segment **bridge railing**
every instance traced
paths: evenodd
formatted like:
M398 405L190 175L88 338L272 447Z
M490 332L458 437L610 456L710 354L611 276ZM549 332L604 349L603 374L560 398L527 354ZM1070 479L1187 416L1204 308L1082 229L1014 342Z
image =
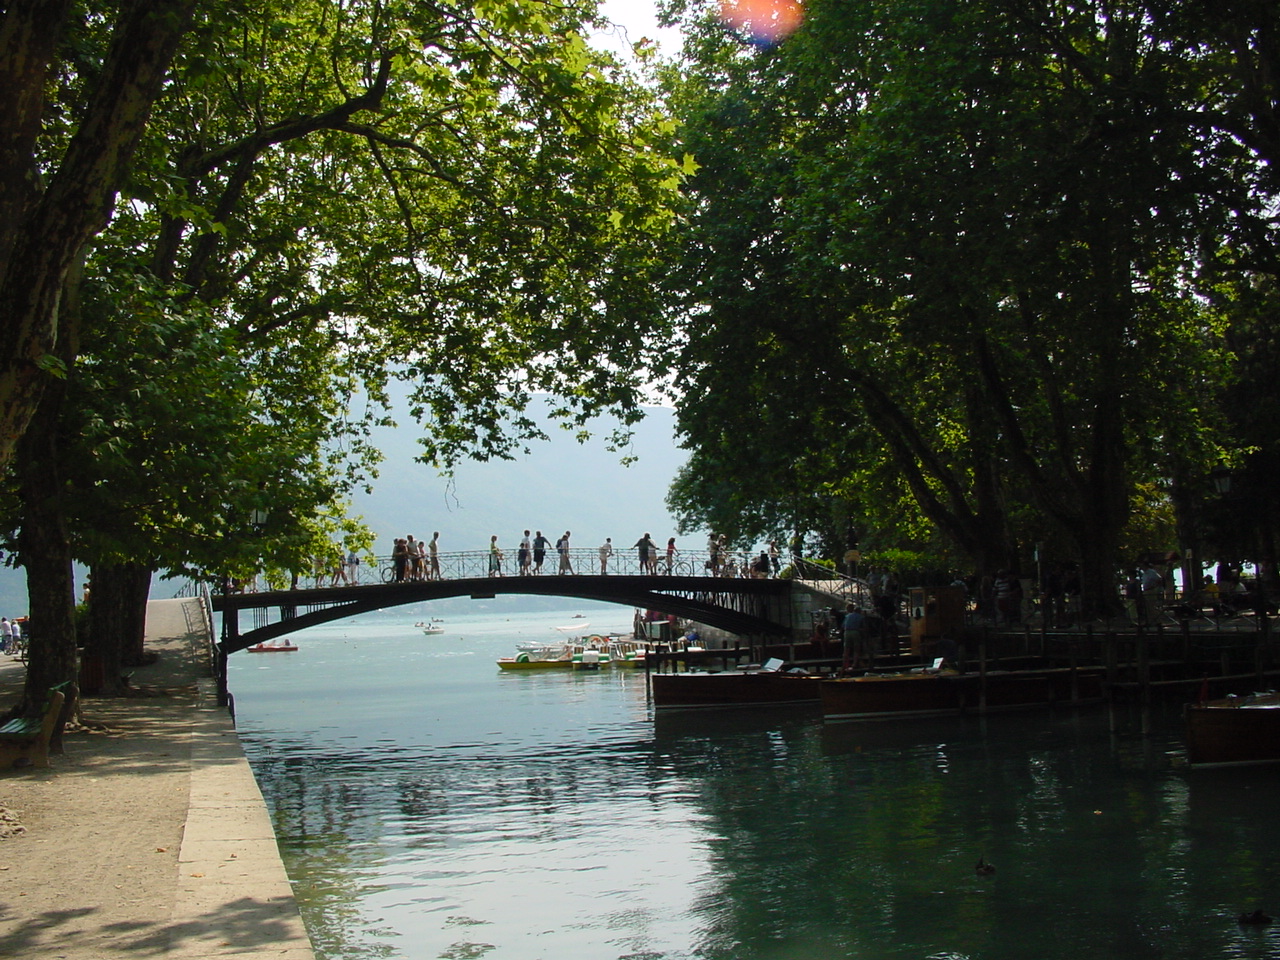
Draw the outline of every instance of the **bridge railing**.
M429 554L416 563L411 559L399 564L390 556L365 557L357 564L318 573L303 579L298 585L323 587L439 579L457 579L496 576L617 575L659 575L721 577L751 577L752 556L740 553L720 554L714 562L707 551L679 551L669 561L663 547L651 562L641 563L637 547L616 548L602 559L599 548L574 547L568 551L566 572L562 568L560 555L553 549L548 550L539 569L531 556L526 570L521 569L517 548L504 548L497 571L490 572L490 551L439 552L434 567Z

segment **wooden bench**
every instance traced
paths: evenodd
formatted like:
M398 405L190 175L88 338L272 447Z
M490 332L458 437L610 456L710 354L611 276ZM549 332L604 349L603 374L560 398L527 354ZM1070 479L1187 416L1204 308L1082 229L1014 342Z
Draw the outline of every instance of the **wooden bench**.
M49 748L51 739L62 718L62 709L66 696L61 688L64 684L50 690L49 698L41 716L33 718L21 717L9 721L0 727L0 768L13 768L31 766L41 768L49 767Z

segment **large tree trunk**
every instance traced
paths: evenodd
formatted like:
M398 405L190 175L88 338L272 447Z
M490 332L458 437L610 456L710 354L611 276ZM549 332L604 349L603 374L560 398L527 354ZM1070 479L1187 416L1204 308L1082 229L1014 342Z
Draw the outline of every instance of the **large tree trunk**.
M77 678L77 654L74 618L74 588L70 542L61 500L63 489L58 467L58 418L62 391L58 385L49 392L37 410L32 429L23 437L16 466L24 503L23 519L18 539L19 555L27 576L29 601L29 657L23 708L28 715L39 711L46 700L49 687Z
M2 87L8 108L0 117L11 116L0 152L0 262L0 466L11 460L18 438L26 431L49 379L46 367L58 340L60 295L65 279L85 245L105 225L180 40L186 32L195 0L136 0L121 5L110 50L99 76L83 78L90 93L74 137L42 191L37 169L35 144L44 112L44 90L53 71L65 0L17 0L0 15L0 78L14 84Z
M1081 614L1084 621L1109 618L1116 615L1124 609L1119 596L1118 572L1116 568L1117 547L1114 532L1098 529L1093 535L1078 538L1080 583L1081 587Z
M110 696L124 696L127 692L127 684L123 678L123 667L142 663L146 605L152 571L142 563L96 564L92 571L92 593L90 598L88 632L84 653L85 668L82 674L82 692Z
M36 143L41 133L54 61L66 14L73 5L72 0L10 0L0 18L0 89L6 92L0 99L0 127L6 134L0 141L0 275L4 274L9 254L16 239L15 226L23 221L37 197L39 179L34 161Z
M125 666L138 666L146 662L147 655L144 647L147 609L153 572L151 568L140 563L128 564L126 574L127 582L122 585L125 594L123 632L125 643L123 650L123 658Z

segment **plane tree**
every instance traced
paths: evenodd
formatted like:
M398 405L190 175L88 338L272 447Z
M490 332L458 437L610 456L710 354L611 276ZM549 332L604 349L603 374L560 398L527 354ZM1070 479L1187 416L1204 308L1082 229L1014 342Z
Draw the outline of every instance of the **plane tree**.
M212 576L249 583L263 569L310 573L314 560L340 548L367 548L372 537L346 515L347 469L333 449L341 401L333 376L318 377L299 392L264 391L253 372L229 346L227 332L164 300L133 290L108 324L94 323L70 383L65 411L67 446L60 450L71 548L73 557L90 568L92 591L84 658L91 666L89 681L99 692L121 693L121 667L141 661L146 601L155 571L205 582Z
M7 133L0 147L0 468L9 461L49 378L61 365L56 351L66 282L82 255L84 245L106 225L117 193L123 183L174 54L187 29L196 0L133 0L119 4L81 4L66 0L12 0L0 12L0 125ZM81 59L94 62L91 76L81 69ZM64 98L69 88L76 90L74 106Z
M220 4L200 9L178 53L166 97L157 107L112 222L68 287L84 321L60 342L67 375L36 414L47 418L19 463L23 476L22 560L50 573L31 607L49 639L33 648L31 691L68 669L69 563L71 543L57 496L68 474L55 446L41 447L64 424L94 422L90 437L108 479L127 476L115 451L172 450L183 434L212 426L187 412L219 413L241 390L246 410L192 448L209 460L235 463L252 437L279 432L304 502L317 505L368 474L368 427L379 419L388 371L413 378L426 459L444 466L464 455L503 456L538 430L523 411L537 390L561 396L560 415L579 423L600 407L637 418L645 374L640 347L653 301L645 279L683 167L667 148L669 129L644 88L582 40L594 4L486 3L459 5L316 3ZM130 388L129 364L165 363L128 341L131 290L153 291L158 342L179 330L191 341L182 357L197 366ZM158 531L179 517L217 539L238 535L179 498L165 498L140 528ZM256 448L244 469L249 498L262 496L253 480L267 483L270 517L293 511L276 478ZM107 524L84 541L119 546L115 560L152 565L154 549ZM83 375L117 385L115 420L107 421L77 393ZM200 344L215 344L241 376L227 378L226 398L199 368ZM233 546L220 561L206 547L188 557L229 572L242 560ZM103 496L96 515L112 520L108 480L82 478ZM147 434L166 405L166 436ZM157 468L159 482L139 485L139 497L174 476ZM206 472L189 493L214 490ZM76 84L92 86L93 63ZM95 345L78 364L80 343Z
M1037 526L1080 566L1089 611L1101 612L1114 597L1115 570L1134 489L1158 475L1162 447L1198 424L1197 391L1170 389L1216 377L1221 322L1196 294L1198 251L1227 237L1235 219L1262 214L1254 164L1231 141L1195 137L1184 116L1202 97L1201 77L1147 30L1142 12L1089 5L893 2L845 7L811 5L805 27L779 48L749 51L710 28L699 36L699 65L675 93L699 169L689 182L688 254L671 280L688 323L683 375L694 387L679 416L696 456L723 448L723 439L696 409L707 398L785 375L812 378L812 390L769 394L794 420L789 448L830 446L833 483L869 446L861 437L872 432L923 516L949 536L982 573L1013 564L1028 552L1015 533L1023 503L1034 510Z

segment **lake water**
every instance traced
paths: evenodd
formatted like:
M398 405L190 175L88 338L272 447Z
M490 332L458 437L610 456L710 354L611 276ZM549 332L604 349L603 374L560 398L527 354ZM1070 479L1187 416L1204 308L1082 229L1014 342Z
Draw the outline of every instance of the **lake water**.
M1188 771L1181 769L1176 709L1155 716L1153 735L1142 738L1137 716L1121 713L1114 733L1104 708L943 720L829 725L807 710L688 712L653 717L642 671L507 673L494 664L521 640L548 640L581 609L595 630L629 629L630 609L583 607L539 614L485 613L449 619L444 636L426 637L412 624L429 616L425 608L404 608L300 632L298 653L233 656L230 680L242 738L274 817L280 847L319 958L474 958L493 960L768 960L1280 958L1280 927L1243 927L1234 918L1257 907L1280 916L1280 770ZM975 872L979 857L997 866L992 876Z

